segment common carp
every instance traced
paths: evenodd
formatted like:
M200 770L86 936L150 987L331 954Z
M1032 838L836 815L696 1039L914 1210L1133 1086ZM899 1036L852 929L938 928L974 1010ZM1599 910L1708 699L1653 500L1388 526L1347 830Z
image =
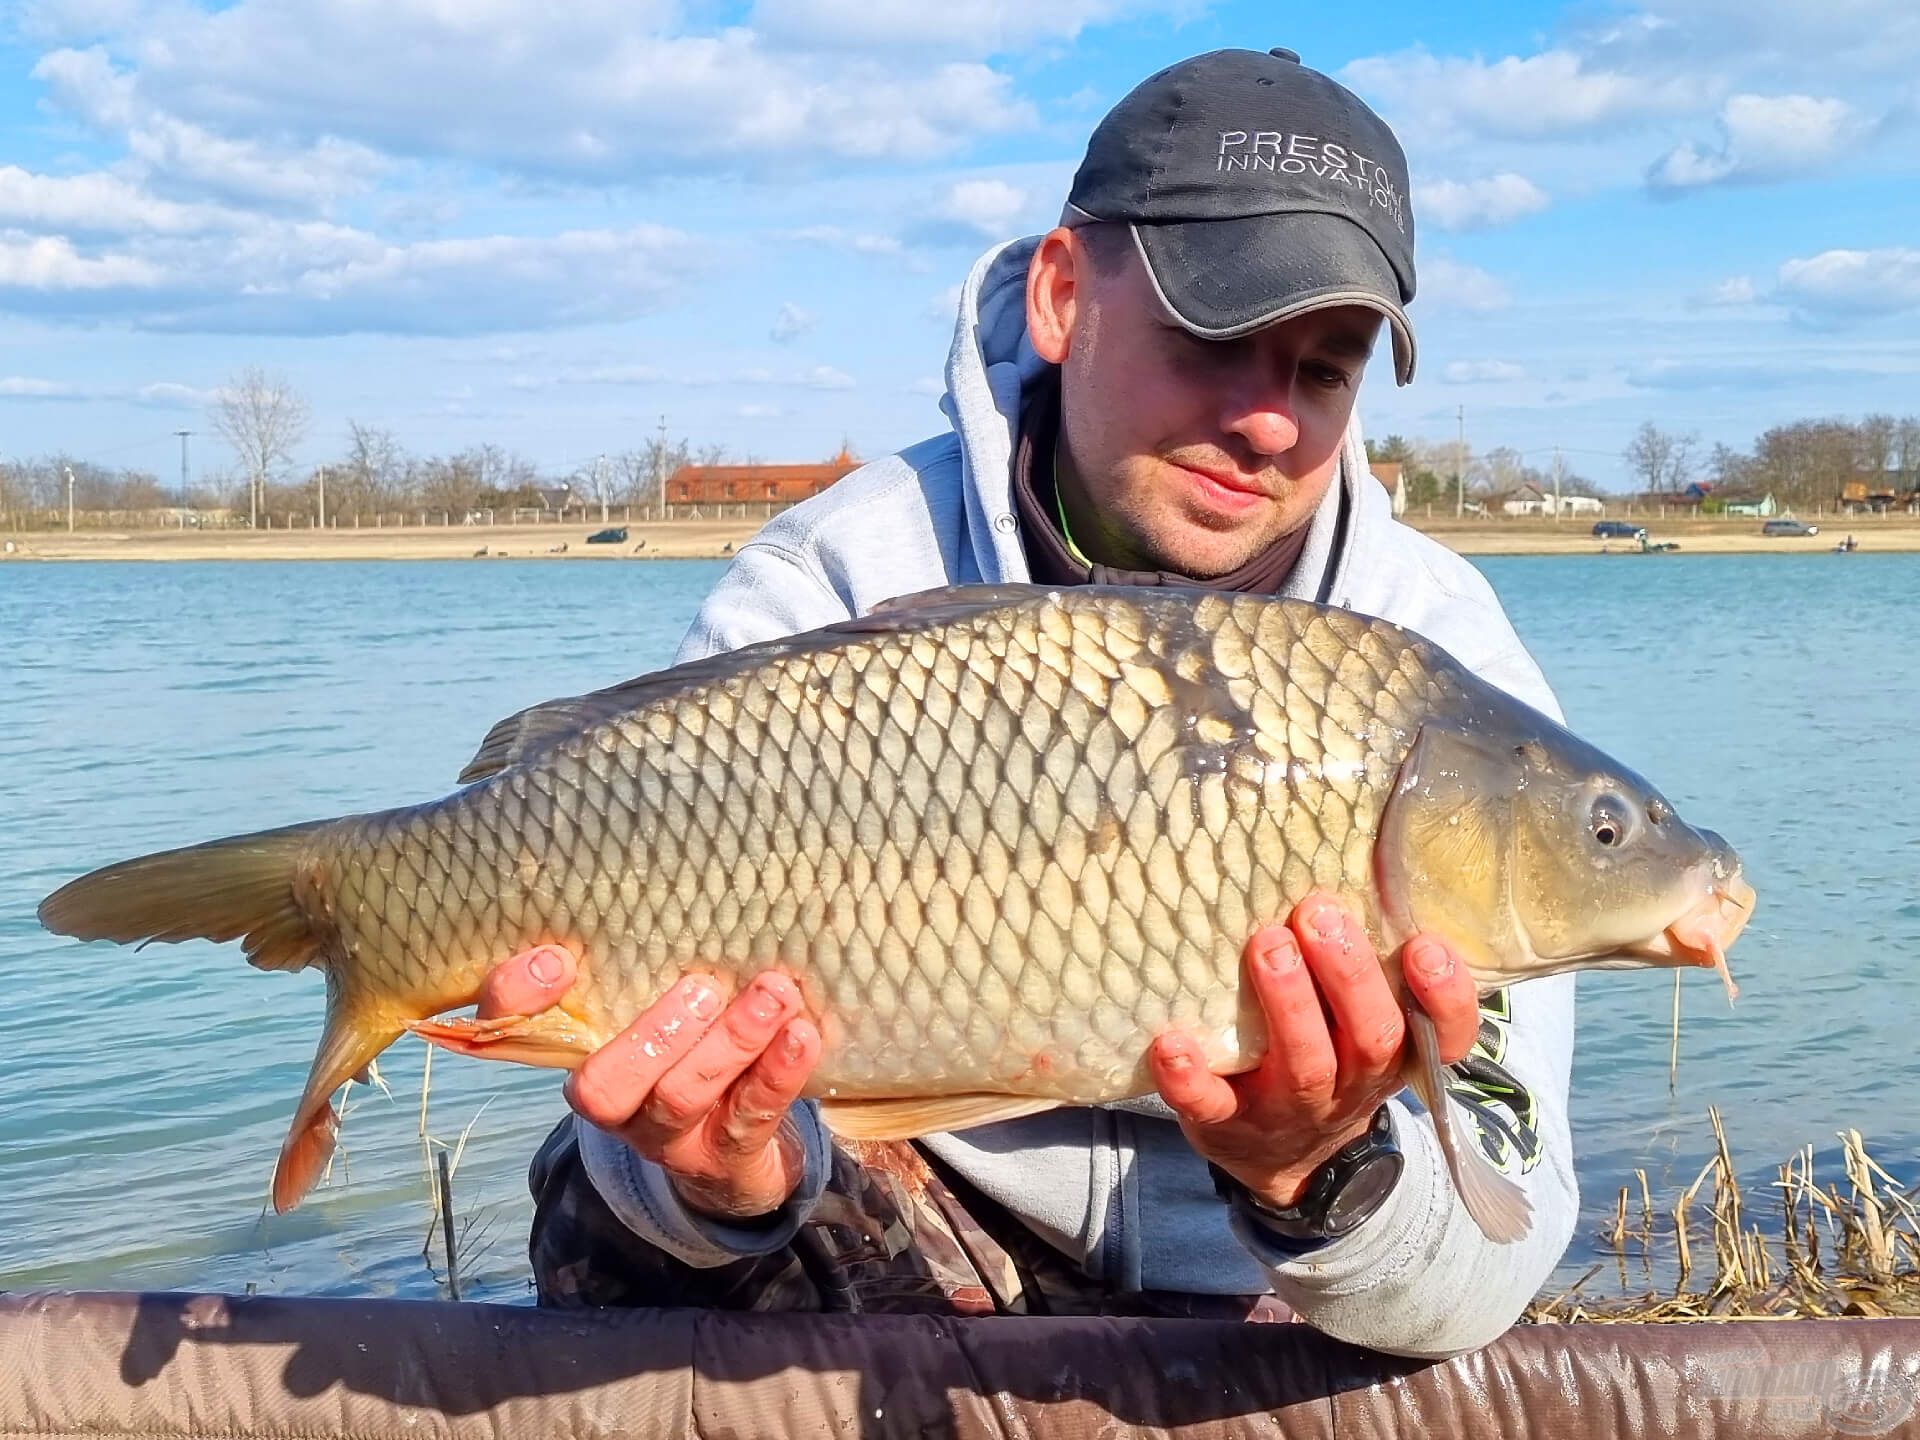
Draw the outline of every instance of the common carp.
M1240 963L1246 938L1319 886L1357 907L1404 1003L1397 948L1417 930L1450 940L1482 990L1582 967L1715 965L1749 918L1755 897L1726 841L1685 824L1654 787L1547 717L1478 678L1430 641L1385 621L1305 602L1194 590L1000 585L925 591L822 629L745 647L525 710L495 725L451 792L437 801L245 834L127 860L68 882L39 906L50 931L117 942L239 939L255 967L326 973L326 1028L272 1180L275 1209L296 1206L324 1167L338 1132L331 1096L406 1032L469 1055L572 1068L688 971L709 973L727 994L770 965L791 973L824 1043L806 1092L842 1136L894 1139L1153 1092L1145 1050L1163 1026L1189 1027L1220 1074L1256 1066L1266 1029ZM1433 1118L1454 1185L1486 1234L1511 1242L1530 1225L1525 1193L1488 1163L1449 1107L1432 1021L1412 1010L1405 1074ZM578 979L554 1011L490 1021L454 1018L504 957L549 941L579 955Z

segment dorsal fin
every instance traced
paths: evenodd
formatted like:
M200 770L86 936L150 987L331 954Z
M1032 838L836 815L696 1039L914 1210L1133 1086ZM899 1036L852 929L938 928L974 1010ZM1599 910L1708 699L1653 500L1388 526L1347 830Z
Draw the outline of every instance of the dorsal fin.
M911 632L969 618L988 611L1032 602L1052 592L1040 585L1007 584L942 587L883 600L861 615L798 634L757 642L640 676L585 695L555 699L531 706L496 723L457 779L463 784L489 777L526 760L567 737L623 714L781 659L836 648L850 639Z

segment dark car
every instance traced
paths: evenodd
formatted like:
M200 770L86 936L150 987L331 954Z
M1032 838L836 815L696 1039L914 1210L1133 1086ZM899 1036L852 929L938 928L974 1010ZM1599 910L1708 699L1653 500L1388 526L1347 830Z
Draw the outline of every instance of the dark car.
M1812 536L1818 534L1820 528L1816 525L1809 525L1797 519L1783 517L1764 520L1761 533L1766 536Z
M586 543L593 544L613 544L624 543L628 537L628 530L624 527L611 527L595 532L587 537Z
M1626 521L1612 520L1602 520L1593 526L1592 534L1599 538L1612 538L1635 539L1644 537L1647 533L1646 528Z

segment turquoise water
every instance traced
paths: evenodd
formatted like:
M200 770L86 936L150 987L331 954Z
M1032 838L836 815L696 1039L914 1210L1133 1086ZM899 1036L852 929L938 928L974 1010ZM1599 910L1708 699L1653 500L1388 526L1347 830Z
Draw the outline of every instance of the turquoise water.
M14 565L0 569L0 994L0 1285L426 1296L443 1293L439 1241L431 1236L420 1115L423 1046L403 1041L382 1063L392 1097L354 1086L333 1181L287 1217L265 1208L266 1184L319 1030L321 979L254 972L231 946L86 947L42 933L32 913L42 895L76 873L114 858L222 834L443 794L492 721L530 702L605 685L666 662L720 564L488 564ZM1617 1185L1644 1166L1657 1191L1690 1182L1712 1145L1705 1111L1716 1103L1755 1185L1806 1142L1838 1178L1834 1131L1857 1126L1896 1176L1920 1172L1913 1037L1920 1023L1919 669L1900 656L1920 584L1920 557L1812 556L1503 559L1481 561L1579 730L1662 785L1684 813L1722 831L1745 855L1762 907L1735 955L1743 997L1731 1010L1710 975L1688 974L1678 1093L1667 1093L1669 981L1640 973L1583 977L1573 1103L1586 1212L1563 1273L1583 1271ZM450 1146L468 1133L453 1185L466 1297L528 1302L526 1161L562 1109L556 1073L440 1057L433 1066L427 1133Z

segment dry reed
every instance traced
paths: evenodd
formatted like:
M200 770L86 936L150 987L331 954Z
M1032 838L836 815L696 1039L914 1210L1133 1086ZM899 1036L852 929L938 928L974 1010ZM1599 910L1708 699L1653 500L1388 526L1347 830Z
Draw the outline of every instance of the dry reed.
M1675 1278L1672 1288L1600 1298L1581 1293L1608 1262L1598 1261L1563 1293L1535 1300L1523 1319L1533 1322L1667 1323L1761 1319L1920 1316L1920 1211L1915 1204L1916 1187L1905 1185L1872 1158L1858 1130L1838 1131L1847 1194L1836 1181L1822 1187L1815 1175L1813 1146L1805 1146L1779 1168L1777 1233L1772 1235L1750 1217L1720 1113L1709 1107L1715 1153L1664 1214L1657 1214L1644 1171L1636 1171L1640 1190L1638 1225L1629 1228L1629 1188L1621 1186L1610 1222L1597 1234L1598 1246L1616 1260L1625 1291L1626 1257L1635 1252L1647 1267L1669 1251ZM1712 1181L1707 1237L1693 1231L1691 1210L1708 1180ZM1695 1283L1695 1269L1705 1262L1694 1241L1711 1239L1712 1270Z

